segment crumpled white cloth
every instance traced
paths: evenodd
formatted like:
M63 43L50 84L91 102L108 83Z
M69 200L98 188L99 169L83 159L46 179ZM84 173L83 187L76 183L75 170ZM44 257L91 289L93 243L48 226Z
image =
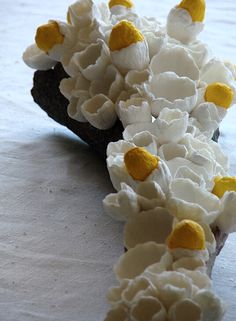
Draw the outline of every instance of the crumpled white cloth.
M32 85L32 72L21 60L21 56L28 43L33 39L36 27L52 18L65 19L67 6L74 1L68 0L62 2L41 0L40 4L30 0L10 2L6 0L1 0L0 64L1 68L0 87L0 321L103 321L108 307L105 296L109 287L115 283L112 268L118 257L123 253L122 240L123 225L114 221L103 213L102 200L107 194L113 192L105 165L90 149L66 129L52 121L34 104L29 92ZM234 59L236 26L232 24L236 5L233 0L223 1L208 1L208 11L204 35L214 51L221 57ZM236 281L235 276L236 260L232 255L235 251L236 237L232 234L215 266L213 277L213 283L216 291L230 306L223 321L232 321L236 314ZM236 133L235 128L236 110L230 110L221 127L222 134L221 143L231 160L232 173L236 175ZM168 0L160 3L153 0L146 1L136 0L137 11L150 16L156 11L162 19L167 16L168 10L179 1Z

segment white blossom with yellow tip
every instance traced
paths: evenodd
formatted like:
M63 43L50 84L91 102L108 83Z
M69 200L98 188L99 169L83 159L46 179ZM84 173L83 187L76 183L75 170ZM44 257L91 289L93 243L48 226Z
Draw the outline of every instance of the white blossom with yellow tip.
M167 32L169 36L178 40L183 43L190 43L195 41L198 35L203 29L204 25L203 22L205 15L205 0L182 0L179 5L173 8L170 12L167 19Z
M124 74L131 70L144 70L148 66L149 62L149 55L148 46L144 37L140 31L130 22L126 20L123 20L113 27L109 39L109 45L111 56L112 61L114 65L118 68L120 72Z

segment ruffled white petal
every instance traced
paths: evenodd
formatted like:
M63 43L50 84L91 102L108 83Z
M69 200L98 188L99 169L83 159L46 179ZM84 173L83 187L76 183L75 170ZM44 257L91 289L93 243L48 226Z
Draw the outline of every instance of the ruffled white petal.
M129 249L135 247L136 245L152 241L159 244L165 244L167 238L171 232L172 229L173 217L167 210L163 208L158 207L152 210L143 212L136 215L127 222L125 226L124 233L124 243L126 248Z
M150 69L154 74L158 74L169 71L175 72L178 76L183 77L187 77L195 81L199 79L199 69L196 64L194 60L187 50L180 46L174 46L170 47L163 47L158 54L153 57L150 64Z
M83 115L91 125L99 129L103 130L108 129L112 127L116 121L117 117L114 104L109 98L102 94L99 94L94 96L90 99L84 102L84 103L81 107L81 111Z
M177 108L183 111L191 112L195 106L197 101L197 91L195 82L185 77L180 77L172 72L166 72L161 74L152 76L148 84L144 84L144 91L147 96L151 100L152 112L153 116L157 117L162 109L166 107L173 109Z
M133 279L137 276L141 274L148 266L157 262L161 260L161 259L167 248L163 245L157 244L153 242L147 242L149 243L140 244L135 247L131 249L120 257L114 268L115 274L119 280L126 279ZM142 257L142 260L139 258Z
M27 48L23 54L23 58L22 56L24 63L31 68L39 70L47 70L52 68L56 63L56 61L51 58L44 52L38 48L36 44L32 44L31 46L27 47Z

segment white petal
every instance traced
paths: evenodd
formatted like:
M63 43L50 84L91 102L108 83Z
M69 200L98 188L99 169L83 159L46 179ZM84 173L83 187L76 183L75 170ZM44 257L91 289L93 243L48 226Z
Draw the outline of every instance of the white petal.
M166 312L163 306L160 301L156 298L152 297L145 297L141 298L132 305L131 312L131 317L133 321L166 321Z
M154 155L157 155L157 142L156 138L147 131L145 131L143 132L138 133L133 137L132 141L135 145L139 147L143 147L149 152Z
M90 97L87 91L79 91L78 94L79 97L76 97L72 96L70 100L69 104L67 107L67 112L70 118L77 120L79 122L87 122L86 118L83 115L81 111L81 107L85 101L87 101Z
M183 299L191 297L192 292L192 288L191 279L186 276L182 273L181 273L173 271L169 272L163 272L160 274L156 276L156 281L154 285L156 286L159 291L159 296L161 300L161 301L167 309L177 301Z
M195 183L188 179L175 179L170 185L171 196L168 203L168 207L173 214L179 219L191 219L200 222L202 221L209 224L213 222L217 215L217 211L220 205L219 200L216 196L209 192L204 190Z
M149 55L148 46L145 40L141 41L139 41L125 48L119 50L113 51L111 51L111 58L113 63L118 69L122 74L126 74L129 70L142 70L146 69L149 63Z
M215 321L221 321L225 312L225 306L223 303L216 295L211 292L207 290L202 290L197 293L197 294L194 299L195 302L201 307L202 313L202 321L210 321L214 320Z
M186 166L181 166L177 171L175 175L175 178L180 178L189 179L194 182L198 184L201 188L205 188L205 182L202 176L200 175L198 175L188 167Z
M113 65L109 65L106 69L104 73L100 78L95 80L91 82L90 92L91 96L94 96L101 93L105 95L109 98L114 102L115 102L118 97L123 89L124 85L124 80L123 78L118 71Z
M206 265L204 261L202 259L194 257L182 257L174 262L173 265L173 270L179 271L177 270L182 269L183 269L192 270L190 271L198 270L205 273L206 271Z
M188 113L186 112L182 112L178 109L174 109L164 108L160 113L158 118L154 121L155 126L155 130L158 141L160 145L165 144L169 142L177 142L182 139L184 135L186 132L188 124Z
M124 140L120 140L118 141L109 143L107 149L107 156L118 154L123 154L127 152L129 150L137 146L131 142L128 142Z
M120 285L115 287L112 287L109 289L107 294L106 297L110 304L114 305L120 301L121 301L121 297L122 293L128 286L131 282L128 280L122 280L120 283Z
M214 58L209 61L201 70L200 77L201 81L203 81L209 84L216 82L221 82L230 85L234 80L233 76L231 72L225 64L220 60Z
M191 17L188 11L180 8L172 8L167 18L167 32L169 36L174 38L184 43L189 43L194 41L199 33L201 32L204 26L203 23L199 22L193 22Z
M119 260L115 266L114 269L116 275L119 280L126 279L132 279L139 275L150 265L154 263L159 261L166 250L166 246L158 244L152 242L142 244L138 245L127 252L121 256Z
M178 76L183 77L187 77L193 80L199 80L199 70L195 62L187 50L180 46L176 46L174 47L166 47L162 48L160 52L152 58L150 65L151 70L154 74L158 74L169 71L175 72Z
M199 105L192 111L191 116L195 118L200 124L203 131L214 131L218 128L223 116L223 110L225 116L227 112L227 110L222 108L222 112L220 113L218 108L214 105L216 104L206 102Z
M128 310L125 306L121 304L118 304L115 306L108 312L106 317L104 321L112 321L116 320L119 321L129 321L129 317Z
M89 0L77 0L74 4L70 5L68 9L68 13L72 24L77 27L82 28L87 26L91 24L95 18L99 18L100 16L99 11L94 2L95 1Z
M145 121L147 122L151 122L152 118L151 113L151 108L147 101L141 98L132 98L125 101L120 101L118 105L118 111L119 117L122 123L124 128L129 124L138 123Z
M191 321L202 321L201 317L202 313L201 312L201 308L195 303L191 300L190 299L186 299L177 302L171 307L168 313L168 315L169 321L189 321L190 315L191 317Z
M187 150L185 146L176 143L170 142L172 143L164 144L159 148L159 156L163 159L167 161L171 160L178 157L185 158L187 155Z
M44 52L38 48L36 44L33 44L27 48L23 54L23 60L28 67L39 70L47 70L52 68L56 63L56 61L51 58Z
M141 123L137 123L129 125L126 127L123 133L123 138L128 141L133 139L133 138L137 133L148 132L153 135L155 135L155 126L153 123L149 122L145 122Z
M151 283L150 282L147 278L142 276L139 276L134 279L135 280L130 281L128 285L124 290L121 295L121 299L127 304L128 304L133 301L137 301L137 299L143 296L151 295L155 290Z
M165 244L167 238L172 230L172 226L173 218L166 209L158 207L152 210L143 212L136 215L127 222L125 226L124 235L124 243L126 248L129 249L134 247L139 244L144 243L151 241L161 244Z
M130 218L136 214L140 211L140 207L138 203L138 197L136 193L130 188L126 188L127 185L123 183L121 186L122 190L115 194L111 194L107 195L103 201L103 204L105 212L109 215L116 220L123 221L125 221Z
M110 59L109 50L106 44L101 40L100 39L97 43L93 43L85 48L84 50L80 52L75 54L73 57L74 60L76 65L86 79L92 81L98 78L100 78L103 73L104 73L107 66L110 62Z
M219 217L217 219L215 223L220 229L223 232L227 234L231 233L236 232L236 210L235 212L236 206L236 193L234 192L226 192L223 197L222 200L222 207L220 211Z
M150 59L160 51L162 47L166 44L167 40L166 34L164 32L160 31L155 31L155 33L153 28L152 30L151 30L144 32L143 33L144 36L148 44L149 52Z
M112 127L116 121L117 117L115 109L115 105L113 103L109 98L102 94L99 94L86 101L82 106L81 109L83 115L91 125L99 129L100 129L104 130Z
M164 107L173 108L178 108L183 111L191 112L196 104L197 100L197 91L195 82L185 77L178 77L175 73L171 72L166 72L161 74L152 76L149 84L144 86L146 93L149 97L152 96L152 113L156 118Z
M127 86L135 89L143 83L148 80L148 79L150 75L150 71L147 69L143 70L131 70L126 74L125 78L125 82Z

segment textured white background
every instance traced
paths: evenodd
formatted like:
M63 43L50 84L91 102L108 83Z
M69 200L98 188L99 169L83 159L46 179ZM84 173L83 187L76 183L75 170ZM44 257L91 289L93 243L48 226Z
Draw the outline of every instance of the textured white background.
M105 195L112 191L105 166L88 147L67 130L49 119L33 102L29 92L32 85L33 71L24 66L21 60L21 55L25 47L32 42L36 27L51 18L64 19L69 1L43 0L38 1L28 0L0 0L1 13L0 36L0 65L1 69L0 84L0 321L102 321L108 308L105 297L108 287L115 284L112 267L122 251L122 225L114 222L103 213L101 202ZM231 60L235 59L236 39L236 27L235 22L236 4L234 0L208 0L206 26L202 39L206 40L218 56ZM236 314L236 248L236 237L231 235L215 267L213 277L215 291L228 303L228 311L223 321L234 321ZM230 156L232 173L236 175L236 127L236 107L230 111L221 128L222 132L221 145ZM170 9L177 1L136 0L137 10L143 14L158 16L163 22Z

